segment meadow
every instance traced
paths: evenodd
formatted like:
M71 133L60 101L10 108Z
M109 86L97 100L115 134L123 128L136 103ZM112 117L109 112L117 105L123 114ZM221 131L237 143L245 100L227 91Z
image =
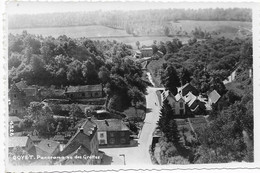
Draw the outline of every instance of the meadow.
M161 32L157 34L153 35L143 35L136 37L129 34L124 30L111 28L105 26L97 25L91 25L89 26L84 26L62 27L56 27L34 28L12 29L9 30L9 33L16 34L21 34L24 29L30 34L41 35L44 37L50 36L57 37L61 35L65 35L69 37L74 38L86 37L95 40L114 40L125 43L131 45L135 49L137 49L136 42L139 41L141 46L144 45L152 45L155 39L158 42L163 41L163 42L172 40L173 37L164 36ZM220 37L224 36L232 39L236 37L241 37L238 32L240 30L246 30L250 32L252 26L252 22L230 21L199 21L185 20L181 20L173 23L173 21L166 24L171 28L172 33L176 33L176 31L186 31L189 35L196 27L201 29L202 31L206 31L211 33L215 31L216 35L211 35L214 37ZM184 43L188 43L189 37L183 37L175 36L179 39ZM142 26L144 24L140 24L140 28L147 28ZM157 27L161 28L163 27L158 25ZM153 27L152 29L157 29Z

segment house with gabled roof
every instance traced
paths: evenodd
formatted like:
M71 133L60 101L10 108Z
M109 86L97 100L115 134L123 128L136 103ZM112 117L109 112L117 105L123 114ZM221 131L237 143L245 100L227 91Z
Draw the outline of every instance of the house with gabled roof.
M81 123L77 125L79 127L77 131L74 135L68 142L62 151L57 155L60 156L68 156L75 152L79 149L80 146L85 146L83 147L90 151L89 153L90 153L89 157L93 156L93 157L98 155L98 151L99 147L97 135L97 126L93 120L89 117L88 119L83 122L79 122ZM96 159L91 159L91 161L87 164L95 164L100 161Z
M186 96L190 91L193 95L198 96L199 95L199 91L193 86L189 83L186 83L184 86L177 88L179 94L180 93L182 97Z
M15 136L7 138L9 139L8 144L9 151L16 147L19 147L26 151L28 151L34 146L33 142L30 138L29 136Z
M175 96L168 90L166 90L161 93L161 99L162 99L161 101L162 103L167 99L172 108L173 111L175 115L185 115L186 111L185 113L185 100L180 96L182 95L178 94Z
M29 154L34 155L35 158L50 156L55 156L59 153L60 143L52 140L41 140L41 142L37 145L33 146L28 152Z
M70 86L65 89L65 96L72 99L86 99L95 98L99 98L103 97L103 88L101 84L97 84L99 85L93 85L75 86Z
M108 119L104 120L95 120L93 121L97 124L98 130L97 132L99 144L102 145L107 145L111 146L116 145L126 145L130 144L130 130L122 120L118 119Z

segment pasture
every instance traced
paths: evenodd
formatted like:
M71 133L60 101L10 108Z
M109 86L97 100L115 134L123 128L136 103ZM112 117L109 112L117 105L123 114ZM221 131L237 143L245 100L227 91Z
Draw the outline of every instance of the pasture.
M98 25L91 25L89 26L80 26L58 27L34 28L12 29L9 30L9 33L16 34L21 34L23 30L27 30L28 33L38 35L42 35L43 37L52 36L56 38L61 35L65 35L69 37L74 38L86 37L95 40L114 40L125 43L131 45L133 49L137 49L136 44L137 40L140 42L140 46L144 45L148 46L153 44L154 40L156 40L158 44L161 41L170 41L175 37L170 37L164 36L161 32L156 35L142 35L137 37L127 34L125 30L115 29L104 26ZM236 37L241 37L238 31L241 30L248 32L252 29L252 22L230 21L199 21L185 20L181 20L177 22L168 22L167 24L170 28L171 32L174 34L179 31L183 32L185 31L189 34L197 27L204 31L217 33L212 37L227 37L233 39ZM180 39L183 43L187 43L189 37L182 37L176 36L175 38ZM141 23L139 27L144 28ZM158 25L158 29L163 27ZM154 27L151 29L157 29Z

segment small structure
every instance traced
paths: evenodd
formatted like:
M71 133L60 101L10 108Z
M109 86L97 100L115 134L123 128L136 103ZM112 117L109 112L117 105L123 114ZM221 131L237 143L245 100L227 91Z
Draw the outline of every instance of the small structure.
M208 100L210 105L217 103L217 102L220 98L221 97L216 90L213 90L208 96Z
M93 85L77 86L70 86L65 90L65 94L68 98L75 99L86 99L95 98L99 98L103 97L103 89L101 84L97 85Z
M16 147L19 147L26 151L28 151L34 146L33 142L30 137L26 136L15 136L13 137L9 137L9 140L8 145L9 151Z
M148 48L142 48L140 49L141 55L142 58L147 57L151 57L153 54L153 49L150 47L146 47Z
M109 119L105 120L95 120L93 121L97 124L98 130L98 140L100 145L126 145L130 144L130 132L129 128L125 125L123 121L118 119Z

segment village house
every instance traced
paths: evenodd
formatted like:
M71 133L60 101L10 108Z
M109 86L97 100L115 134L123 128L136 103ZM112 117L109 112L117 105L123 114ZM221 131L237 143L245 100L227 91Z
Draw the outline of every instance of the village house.
M166 90L161 93L161 99L162 99L161 101L162 103L167 99L175 115L185 115L185 102L183 98L178 94L175 96L168 90Z
M129 129L123 121L118 119L109 119L105 120L95 120L93 121L97 124L98 130L97 135L98 133L98 140L100 145L106 145L110 146L117 145L126 145L130 144L130 131Z
M9 139L8 144L9 151L11 151L13 148L18 147L22 148L23 150L28 151L34 146L33 142L29 136L15 136L7 138Z
M140 49L141 55L142 58L147 57L151 57L153 54L153 49L150 47L146 48L142 48Z
M97 126L91 118L89 116L89 118L82 123L82 122L77 125L78 129L74 136L70 139L62 151L57 155L60 156L68 156L67 158L79 152L83 152L85 153L87 158L81 158L86 160L83 162L86 164L96 164L100 163L100 159L96 158L99 154L98 150L99 148L97 133ZM68 159L64 159L59 161L60 164L68 165L70 164L74 164L72 160Z
M27 152L32 155L36 158L38 157L55 156L58 154L60 150L59 151L59 147L60 149L59 144L60 146L59 142L58 142L51 140L41 140L41 142L37 145L34 146Z
M75 86L70 86L65 89L65 94L68 98L73 99L84 99L99 98L103 97L103 89L101 84L97 85L93 85Z

